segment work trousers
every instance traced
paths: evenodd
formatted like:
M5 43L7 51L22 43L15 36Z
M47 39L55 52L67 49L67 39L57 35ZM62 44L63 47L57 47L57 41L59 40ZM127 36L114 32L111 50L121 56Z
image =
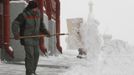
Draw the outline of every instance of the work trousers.
M25 55L26 53L25 60L25 65L26 71L26 75L31 75L31 73L35 73L38 63L39 57L39 47L37 46L24 46L25 50Z

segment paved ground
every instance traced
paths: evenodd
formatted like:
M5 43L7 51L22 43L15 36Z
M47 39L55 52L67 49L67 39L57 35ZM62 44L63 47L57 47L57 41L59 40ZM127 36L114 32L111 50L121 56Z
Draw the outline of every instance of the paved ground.
M55 60L57 61L54 60L54 61L51 59L45 59L41 58L39 62L38 68L37 69L37 73L40 75L58 75L60 73L66 72L64 71L70 67L64 64L62 65L63 64L58 64L60 61ZM15 62L13 63L7 63L9 64L1 63L0 66L0 75L25 75L25 71L24 62Z
M76 58L77 53L72 51L73 52L68 51L63 54L59 56L52 56L46 57L40 56L39 65L38 63L37 72L39 75L60 75L58 74L63 73L65 72L73 65L79 62L80 62L82 61ZM22 62L16 62L8 64L2 63L0 63L0 75L25 75L25 70L24 61L20 61Z

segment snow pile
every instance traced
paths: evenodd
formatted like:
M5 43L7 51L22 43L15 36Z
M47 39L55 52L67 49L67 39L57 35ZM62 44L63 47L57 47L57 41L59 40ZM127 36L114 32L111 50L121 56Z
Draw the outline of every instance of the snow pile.
M106 74L115 75L133 75L134 73L134 67L133 69L134 63L134 48L129 46L127 43L121 40L115 40L109 39L109 40L105 38L104 41L105 41L103 47L102 45L101 52L99 58L100 71L99 71L101 75L108 75Z

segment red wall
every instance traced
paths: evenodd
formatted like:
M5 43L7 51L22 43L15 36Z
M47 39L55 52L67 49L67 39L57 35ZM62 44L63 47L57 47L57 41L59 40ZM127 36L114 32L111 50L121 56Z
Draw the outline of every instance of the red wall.
M0 4L0 49L2 45L2 32L3 30L2 25L3 23L2 18L3 14L2 16L3 12L3 6L1 1Z

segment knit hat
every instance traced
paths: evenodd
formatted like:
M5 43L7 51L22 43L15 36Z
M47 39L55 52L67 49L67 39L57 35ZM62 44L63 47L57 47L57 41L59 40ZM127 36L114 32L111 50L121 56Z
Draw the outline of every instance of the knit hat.
M30 9L36 8L38 6L36 2L34 1L29 1L27 8Z

